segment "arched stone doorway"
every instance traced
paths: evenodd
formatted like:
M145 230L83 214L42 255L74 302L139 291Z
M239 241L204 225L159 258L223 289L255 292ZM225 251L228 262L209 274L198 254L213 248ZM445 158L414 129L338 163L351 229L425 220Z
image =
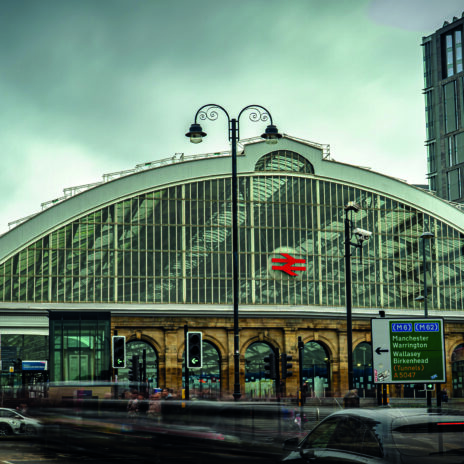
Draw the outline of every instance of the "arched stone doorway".
M459 344L454 350L451 357L452 377L452 397L457 398L464 398L464 344Z
M357 345L353 353L353 382L354 386L358 391L358 395L363 398L368 397L376 397L376 390L373 381L372 352L372 347L370 343L366 342L363 342Z
M325 397L331 395L330 362L329 355L325 347L317 342L312 341L304 344L303 357L303 391L306 397Z
M212 342L202 340L203 358L202 367L197 369L189 368L189 395L190 399L194 398L209 399L219 399L221 396L221 374L220 370L221 362L219 350ZM184 350L182 365L183 378L182 380L183 388L185 388L185 352Z
M126 343L126 368L122 368L118 369L118 382L123 383L129 383L128 375L131 357L135 355L139 356L139 363L143 363L144 353L145 350L146 364L146 379L141 379L143 383L146 381L149 389L158 388L159 386L158 361L158 356L154 347L145 341L141 340L134 340Z
M250 400L270 398L270 397L275 396L275 381L270 379L265 379L264 358L274 352L273 348L268 344L263 342L255 342L248 347L245 353L245 397Z

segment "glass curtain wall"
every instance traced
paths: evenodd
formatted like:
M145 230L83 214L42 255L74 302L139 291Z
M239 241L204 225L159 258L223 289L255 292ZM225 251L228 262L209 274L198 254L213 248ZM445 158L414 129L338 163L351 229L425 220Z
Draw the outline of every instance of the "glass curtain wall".
M260 171L239 179L239 259L240 303L258 305L307 305L343 307L345 303L344 248L344 207L350 200L359 203L363 209L353 217L356 226L373 232L372 238L364 244L362 260L356 255L352 260L353 306L361 308L421 309L415 298L423 292L419 235L426 229L435 234L431 250L430 310L463 311L462 282L464 278L464 260L462 250L463 235L451 226L409 205L383 195L352 186L319 179L305 172L289 172L279 162L279 171ZM0 264L0 302L106 302L208 304L231 304L233 299L231 238L232 222L230 177L219 177L147 192L102 208L46 235ZM284 250L305 260L305 270L295 278L270 272L272 259ZM263 162L260 167L265 170L269 165ZM295 166L293 154L289 166Z

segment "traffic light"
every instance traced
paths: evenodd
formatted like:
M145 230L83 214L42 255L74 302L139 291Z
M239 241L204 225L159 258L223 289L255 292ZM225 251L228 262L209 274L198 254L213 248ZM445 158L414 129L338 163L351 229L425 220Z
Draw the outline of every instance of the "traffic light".
M129 377L129 381L134 382L138 382L139 380L139 356L137 355L133 355L130 361L128 379Z
M427 384L425 384L424 387L425 387L424 390L429 391L434 391L435 389L435 384L429 383Z
M202 356L203 352L202 349L202 332L187 332L187 368L202 368Z
M112 361L113 361L112 368L126 368L126 340L125 336L112 336L113 348L113 354Z
M17 360L13 362L14 368L14 372L18 373L22 372L22 360L18 358Z
M274 353L270 353L268 356L264 357L264 361L265 363L264 367L265 371L265 377L269 379L274 379L274 381L277 377L275 355Z
M285 379L292 376L293 372L289 369L291 369L293 365L291 362L293 358L285 353L281 353L281 379Z

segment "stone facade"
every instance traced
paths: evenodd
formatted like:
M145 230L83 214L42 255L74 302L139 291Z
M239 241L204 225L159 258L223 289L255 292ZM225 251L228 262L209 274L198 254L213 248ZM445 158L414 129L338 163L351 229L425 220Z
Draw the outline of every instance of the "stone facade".
M153 347L158 354L159 385L168 386L178 392L182 390L182 358L184 350L184 325L189 324L189 330L202 332L204 340L213 344L219 352L222 390L221 394L223 398L232 398L234 378L233 337L233 318L197 318L190 320L179 317L164 319L153 317L114 317L112 321L112 331L117 330L119 335L125 335L127 342L135 340L143 340ZM298 336L305 343L316 341L325 347L329 356L330 368L330 395L336 397L344 396L348 388L346 319L335 319L317 320L313 319L301 320L285 318L250 318L240 318L240 382L242 394L245 382L245 354L248 347L255 342L265 342L293 357L293 376L286 380L284 396L297 396L299 387L298 354ZM451 375L451 356L455 347L464 342L464 332L460 323L445 323L445 332L447 384L443 386L452 392ZM355 320L353 324L353 349L361 342L372 342L370 320ZM390 389L390 395L402 396L401 388Z

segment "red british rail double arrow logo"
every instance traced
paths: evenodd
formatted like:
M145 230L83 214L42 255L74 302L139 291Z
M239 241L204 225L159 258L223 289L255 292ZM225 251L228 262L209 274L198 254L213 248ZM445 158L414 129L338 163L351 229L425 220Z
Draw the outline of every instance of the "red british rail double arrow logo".
M273 265L271 270L279 270L286 273L291 276L295 276L297 275L295 271L305 271L307 266L294 266L297 264L302 264L307 261L304 259L298 259L286 253L280 253L281 256L284 256L284 258L272 258L272 263L282 263L282 265Z

